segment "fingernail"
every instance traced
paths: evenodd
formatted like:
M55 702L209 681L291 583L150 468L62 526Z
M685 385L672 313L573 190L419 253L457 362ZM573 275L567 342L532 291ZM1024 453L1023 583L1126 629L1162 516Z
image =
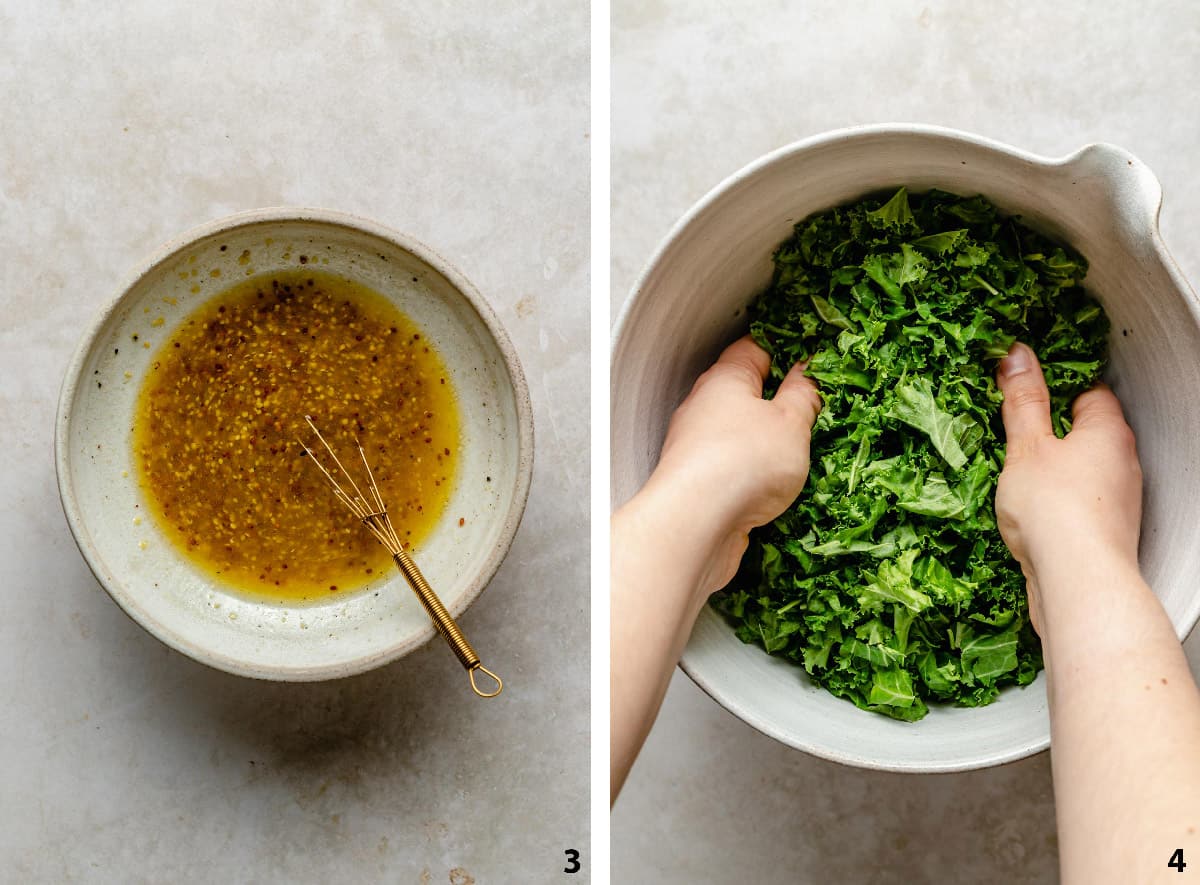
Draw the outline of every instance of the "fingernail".
M1001 361L999 367L1001 376L1010 377L1026 372L1033 367L1033 352L1025 345L1019 342L1014 344L1008 355Z

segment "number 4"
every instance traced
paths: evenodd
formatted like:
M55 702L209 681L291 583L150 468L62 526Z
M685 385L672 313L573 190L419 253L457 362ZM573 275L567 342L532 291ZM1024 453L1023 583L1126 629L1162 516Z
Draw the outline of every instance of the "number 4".
M1177 848L1174 851L1167 865L1169 868L1173 868L1178 872L1182 873L1187 865L1184 861L1183 852L1183 848Z

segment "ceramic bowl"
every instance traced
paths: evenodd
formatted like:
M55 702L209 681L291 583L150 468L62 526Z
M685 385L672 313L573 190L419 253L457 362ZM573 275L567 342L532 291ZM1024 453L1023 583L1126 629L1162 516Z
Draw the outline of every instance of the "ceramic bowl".
M213 222L177 238L144 263L90 326L67 370L58 410L55 445L59 486L66 517L83 556L107 592L138 623L167 644L204 663L240 675L298 682L345 676L393 661L427 641L434 631L427 615L398 572L382 576L362 591L320 603L288 606L257 601L216 583L182 556L157 528L138 484L131 442L136 396L157 347L205 300L247 276L307 265L363 283L386 296L437 344L457 392L461 413L463 459L453 493L441 521L420 548L419 565L453 616L460 615L488 584L509 548L524 509L532 471L532 417L526 384L514 349L490 307L462 275L431 249L368 220L321 210L267 208ZM487 637L474 637L475 644L487 662ZM457 666L447 650L446 666Z
M800 218L902 183L915 192L935 187L962 194L981 193L1034 228L1070 244L1091 262L1085 286L1102 302L1112 321L1110 381L1121 399L1137 438L1146 481L1140 564L1182 639L1200 616L1200 547L1193 538L1200 514L1200 306L1158 234L1161 186L1147 167L1122 149L1097 143L1060 159L1044 158L966 133L925 126L893 125L835 131L785 147L745 167L708 194L672 229L637 282L617 322L612 355L612 495L616 505L637 491L655 464L669 416L699 373L746 327L745 308L769 284L773 251ZM1007 688L993 705L977 709L937 707L924 719L911 725L862 711L815 686L801 668L740 642L716 611L704 609L682 658L683 669L713 698L754 727L788 745L846 764L899 771L940 772L984 767L1024 757L1049 746L1049 729L1044 673L1029 688Z

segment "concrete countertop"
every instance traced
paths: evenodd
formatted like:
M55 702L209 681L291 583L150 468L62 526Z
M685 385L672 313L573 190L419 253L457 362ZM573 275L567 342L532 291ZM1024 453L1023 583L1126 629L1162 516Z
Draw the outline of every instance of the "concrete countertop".
M148 1L111 5L11 2L0 5L0 494L0 581L6 606L0 624L0 780L3 784L0 882L357 882L468 883L561 881L567 848L588 854L588 465L578 454L588 450L588 14L585 4L525 3L189 3ZM59 505L52 454L53 421L62 374L84 326L134 265L166 239L198 223L244 209L277 205L319 205L369 216L432 245L465 273L497 310L524 361L538 431L535 475L525 519L500 574L461 623L507 684L501 699L484 702L469 694L461 668L440 641L368 675L323 684L266 684L224 675L169 650L130 621L104 593L75 549Z
M1194 112L1194 85L1200 77L1200 8L1185 2L1095 4L1075 0L1053 4L928 2L879 4L761 0L730 5L712 0L613 1L612 309L614 318L640 268L676 219L720 180L762 154L800 138L847 125L884 122L921 122L965 129L1045 155L1064 155L1091 141L1109 141L1131 150L1155 171L1164 185L1163 234L1187 277L1200 282L1200 179L1195 170L1200 119ZM728 714L677 671L661 715L612 815L612 881L669 883L792 882L820 883L1051 882L1057 878L1057 846L1048 754L987 771L941 776L905 776L846 768L785 748ZM1186 645L1195 670L1200 671L1200 633Z

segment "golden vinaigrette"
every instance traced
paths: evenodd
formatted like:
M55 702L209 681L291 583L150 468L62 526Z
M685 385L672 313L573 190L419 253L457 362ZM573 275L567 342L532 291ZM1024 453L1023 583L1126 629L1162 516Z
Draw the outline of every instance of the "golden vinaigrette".
M444 511L453 485L460 441L458 410L448 373L435 349L418 328L378 293L340 277L313 271L289 271L249 278L200 307L158 351L139 393L132 440L141 486L165 534L196 564L241 591L280 602L315 600L355 589L392 568L391 557L360 524L350 520L296 440L308 432L304 415L313 415L334 445L353 450L356 436L368 457L400 540L410 549L420 546Z

